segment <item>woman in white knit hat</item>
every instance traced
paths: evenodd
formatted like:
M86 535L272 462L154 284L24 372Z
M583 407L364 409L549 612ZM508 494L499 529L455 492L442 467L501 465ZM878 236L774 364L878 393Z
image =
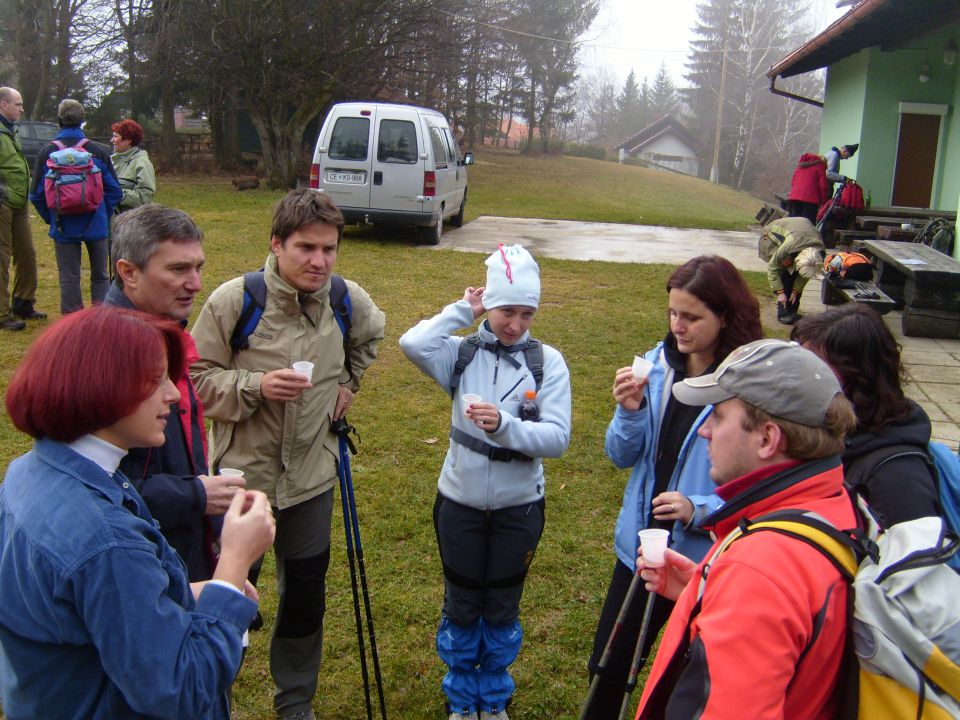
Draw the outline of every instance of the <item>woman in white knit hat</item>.
M532 339L529 330L540 301L540 273L535 260L521 245L501 246L487 260L487 278L485 287L467 287L461 299L407 331L399 341L406 356L453 397L450 443L440 476L433 516L444 574L445 596L437 640L438 653L449 669L442 683L451 720L504 720L515 685L508 668L518 655L522 638L519 605L525 578L543 530L545 480L541 458L561 456L569 444L571 422L570 375L560 351ZM465 338L452 334L470 326L486 315L473 337ZM521 404L532 395L537 408L521 412Z

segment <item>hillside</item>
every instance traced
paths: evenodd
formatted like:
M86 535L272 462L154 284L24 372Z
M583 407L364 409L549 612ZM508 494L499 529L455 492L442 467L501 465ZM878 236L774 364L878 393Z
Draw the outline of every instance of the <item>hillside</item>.
M729 230L744 230L753 219L761 201L745 193L735 191L727 187L676 173L583 158L559 156L523 156L513 151L485 149L476 152L476 164L468 169L470 177L467 219L489 215L707 228Z

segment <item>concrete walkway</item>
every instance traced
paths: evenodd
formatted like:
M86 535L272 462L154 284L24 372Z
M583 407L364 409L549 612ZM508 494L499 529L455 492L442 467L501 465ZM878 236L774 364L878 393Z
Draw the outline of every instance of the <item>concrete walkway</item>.
M762 272L766 269L756 252L758 233L548 220L509 218L483 216L457 229L447 230L438 248L489 253L501 242L508 244L522 243L536 256L564 259L622 262L679 264L698 254L716 254L728 258L738 269ZM902 334L900 313L893 310L884 318L901 347L908 381L905 393L924 407L933 424L933 437L956 449L960 440L960 339L940 340L906 337ZM811 282L802 296L801 311L805 313L822 312L819 283ZM772 298L768 306L761 304L766 324L776 323Z

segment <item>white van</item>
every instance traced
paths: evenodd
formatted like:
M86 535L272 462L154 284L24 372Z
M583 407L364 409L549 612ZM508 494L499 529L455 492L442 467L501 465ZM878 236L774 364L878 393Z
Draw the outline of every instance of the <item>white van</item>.
M342 212L347 223L389 223L421 227L427 243L437 244L442 236L443 221L448 219L456 228L462 225L467 196L467 176L465 166L473 163L473 154L468 152L461 159L456 141L444 116L435 110L408 105L354 102L333 105L320 130L311 168L310 187L328 195Z

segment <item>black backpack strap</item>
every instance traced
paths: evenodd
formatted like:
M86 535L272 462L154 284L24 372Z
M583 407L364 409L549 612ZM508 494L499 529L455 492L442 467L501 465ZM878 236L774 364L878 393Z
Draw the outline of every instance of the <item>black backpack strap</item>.
M234 353L249 348L249 338L259 322L265 308L266 300L266 284L263 269L245 273L243 287L243 303L241 311L230 338L230 345Z
M495 352L496 345L482 342L477 333L472 333L464 338L458 349L458 355L450 381L450 396L454 397L462 375L466 367L474 358L478 350L482 348ZM544 356L542 342L533 338L529 338L523 348L524 360L534 379L536 391L540 390L543 378ZM499 356L512 363L514 367L519 368L520 364L510 354L504 353Z
M352 305L346 283L342 276L333 273L331 277L331 285L329 293L330 304L336 320L342 334L344 359L344 367L349 376L350 380L354 379L350 357L351 348L350 335L352 324Z
M915 445L905 444L898 444L880 448L856 458L844 466L844 483L849 490L869 500L864 490L869 484L870 480L880 467L892 460L905 457L919 457L925 462L936 483L937 477L934 463L926 450Z
M454 426L450 432L450 439L455 442L475 452L485 456L492 461L504 462L517 461L530 462L533 458L521 452L505 447L492 445L479 438L470 435Z
M525 362L534 377L536 393L539 393L542 383L543 377L544 357L542 341L530 338L524 351Z
M450 381L450 394L452 399L454 397L462 375L466 367L474 358L481 344L481 342L477 333L472 333L463 339L458 348L458 355Z

